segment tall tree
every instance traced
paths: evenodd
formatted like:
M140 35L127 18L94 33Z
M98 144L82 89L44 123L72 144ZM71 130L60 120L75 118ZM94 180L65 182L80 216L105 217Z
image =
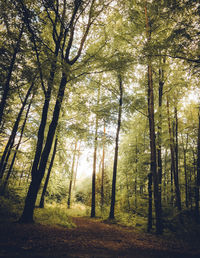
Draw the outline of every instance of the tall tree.
M200 181L200 109L199 107L199 112L198 116L199 122L198 127L198 131L197 148L197 168L196 177L195 194L195 214L196 220L199 224L200 220L199 209L199 197Z
M22 37L24 30L24 23L23 23L19 32L18 38L17 39L16 44L13 50L12 58L11 59L5 84L3 88L3 93L1 98L0 107L0 126L1 124L3 115L5 107L6 107L7 99L9 95L10 87L11 80L13 71L14 70L14 66L16 61L16 57L18 53L20 50L20 46Z
M121 123L122 110L123 96L123 87L122 76L119 72L117 76L118 76L119 90L119 99L118 116L117 129L116 133L115 144L115 151L114 156L113 173L112 184L111 203L109 216L109 219L114 219L115 217L115 210L116 192L116 184L117 174L118 156L119 142L119 138Z
M75 142L75 146L73 152L72 164L71 168L70 177L69 187L68 196L68 202L67 200L68 209L70 209L71 203L72 187L72 186L74 179L75 165L75 161L77 153L77 139Z
M19 148L23 137L24 131L28 117L29 112L32 104L33 99L35 94L33 93L32 97L28 106L25 117L21 130L20 136L16 147L14 151L14 156L13 154L12 160L7 173L5 180L3 184L3 186L1 194L4 195L6 187L8 183L8 181L12 172L12 171L15 161L17 154Z
M55 133L57 126L61 108L62 102L63 100L67 82L70 80L71 67L76 63L79 58L81 54L90 29L92 25L96 19L98 15L100 15L103 9L106 8L106 4L99 4L95 0L91 0L86 3L78 0L74 0L72 9L64 0L63 10L61 15L56 21L61 21L60 26L60 33L56 31L61 37L57 37L54 30L57 28L53 22L53 34L54 38L57 38L56 42L61 53L62 69L60 81L58 89L57 94L55 105L53 110L53 114L47 133L46 141L44 143L44 130L46 123L46 119L48 104L46 108L46 102L44 103L43 110L45 114L45 120L42 114L41 122L41 126L38 132L38 140L41 144L37 144L36 154L34 160L31 175L32 173L32 179L27 195L23 212L19 222L33 222L33 213L37 195L45 170ZM80 41L79 46L77 45L77 41L76 34L79 29L80 22L84 22L87 21L83 29L83 33ZM78 47L78 52L74 53L74 45ZM57 10L57 8L53 5L53 10ZM41 127L42 129L42 134L40 137L40 131ZM66 20L66 17L70 17L69 21ZM68 7L70 8L67 13L66 8ZM84 19L82 19L82 15L84 15ZM46 97L45 101L49 100ZM57 6L61 8L61 5ZM44 145L42 150L43 143Z
M101 179L101 213L103 213L104 199L104 185L105 169L105 141L106 135L105 120L104 122L104 132L103 139L102 154L102 164Z
M93 162L92 182L92 193L91 210L91 218L95 217L96 213L96 171L97 153L98 135L99 117L98 112L96 112L95 125L94 145ZM99 105L100 95L100 86L98 87L97 100L97 109Z
M39 205L40 208L44 208L44 204L45 196L49 181L51 173L53 167L54 161L56 154L58 139L57 135L55 141L52 155L50 163L47 174L45 181L45 182L42 192Z
M157 162L156 141L155 129L154 112L154 93L153 82L152 65L152 61L150 56L148 59L148 69L147 73L148 77L148 107L149 127L150 139L151 163L151 172L153 177L154 197L155 210L156 222L156 233L161 235L163 231L162 218L161 195L161 193L159 190L159 179L157 169ZM150 43L151 39L151 31L147 10L147 6L145 6L146 31L147 37L148 42Z
M29 97L34 86L35 82L33 81L30 86L27 92L23 102L20 110L17 117L12 130L10 136L6 145L2 156L0 162L0 179L3 177L7 163L8 160L11 152L11 150L13 146L15 139L21 118Z

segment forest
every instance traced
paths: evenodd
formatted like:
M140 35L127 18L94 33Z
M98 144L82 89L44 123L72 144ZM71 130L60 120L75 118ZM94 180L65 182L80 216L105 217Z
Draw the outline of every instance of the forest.
M27 226L31 228L47 219L50 225L60 224L66 227L73 227L79 215L81 220L88 217L88 226L96 220L103 221L109 225L120 225L133 228L140 232L146 232L154 237L162 236L186 236L198 240L200 236L200 108L199 104L200 90L199 80L200 68L200 2L195 0L50 0L0 0L0 156L0 222L18 221L19 229Z

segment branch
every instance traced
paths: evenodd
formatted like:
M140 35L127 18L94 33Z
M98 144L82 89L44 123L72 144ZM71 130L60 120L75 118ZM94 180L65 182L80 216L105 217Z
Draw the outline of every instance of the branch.
M95 0L92 0L91 7L90 5L90 10L87 24L86 28L85 33L84 33L82 38L80 44L77 55L70 61L69 58L69 56L67 56L68 62L71 66L72 65L77 61L80 56L85 42L89 32L90 26L91 28L92 23L91 18L92 20L92 13ZM70 48L71 50L72 43L71 41L71 45Z
M31 40L34 46L35 51L37 60L38 68L40 76L41 81L42 89L45 95L46 95L46 90L44 85L43 76L40 60L40 59L36 43L35 36L33 29L31 27L29 20L30 16L29 18L29 13L27 9L22 0L19 0L20 3L23 11L23 18L24 22L27 26L28 30L31 35Z
M198 63L199 64L200 63L200 59L192 59L180 56L174 56L167 54L169 55L165 54L167 55L163 55L159 54L161 55L156 54L158 55L152 55L150 56L161 57L170 57L171 58L184 60L189 62Z

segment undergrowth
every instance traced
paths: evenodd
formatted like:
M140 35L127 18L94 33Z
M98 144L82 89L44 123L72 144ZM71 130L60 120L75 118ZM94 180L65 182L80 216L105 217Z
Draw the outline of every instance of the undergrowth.
M74 225L69 217L66 207L59 204L53 203L55 204L48 205L48 204L43 208L35 208L34 215L34 219L35 223L39 223L45 225L56 225L63 226L69 228L76 226ZM17 198L9 198L1 196L0 199L0 221L1 223L6 222L17 222L20 217L23 210L23 202Z
M70 228L75 226L72 222L68 215L67 208L64 206L63 206L56 204L46 204L45 208L36 208L34 213L35 221L38 223L45 225L57 225L65 227Z

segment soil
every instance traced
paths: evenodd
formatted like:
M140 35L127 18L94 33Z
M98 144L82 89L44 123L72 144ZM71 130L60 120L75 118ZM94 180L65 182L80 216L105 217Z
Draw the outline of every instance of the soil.
M179 240L172 240L150 234L136 232L133 228L124 227L112 224L104 223L98 220L80 217L72 218L72 220L78 226L70 229L58 226L43 225L37 224L28 224L8 223L0 224L0 257L13 257L18 258L28 257L32 258L39 257L53 257L57 258L64 257L114 257L155 258L172 258L176 257L185 258L189 258L200 257L200 250L198 244Z

